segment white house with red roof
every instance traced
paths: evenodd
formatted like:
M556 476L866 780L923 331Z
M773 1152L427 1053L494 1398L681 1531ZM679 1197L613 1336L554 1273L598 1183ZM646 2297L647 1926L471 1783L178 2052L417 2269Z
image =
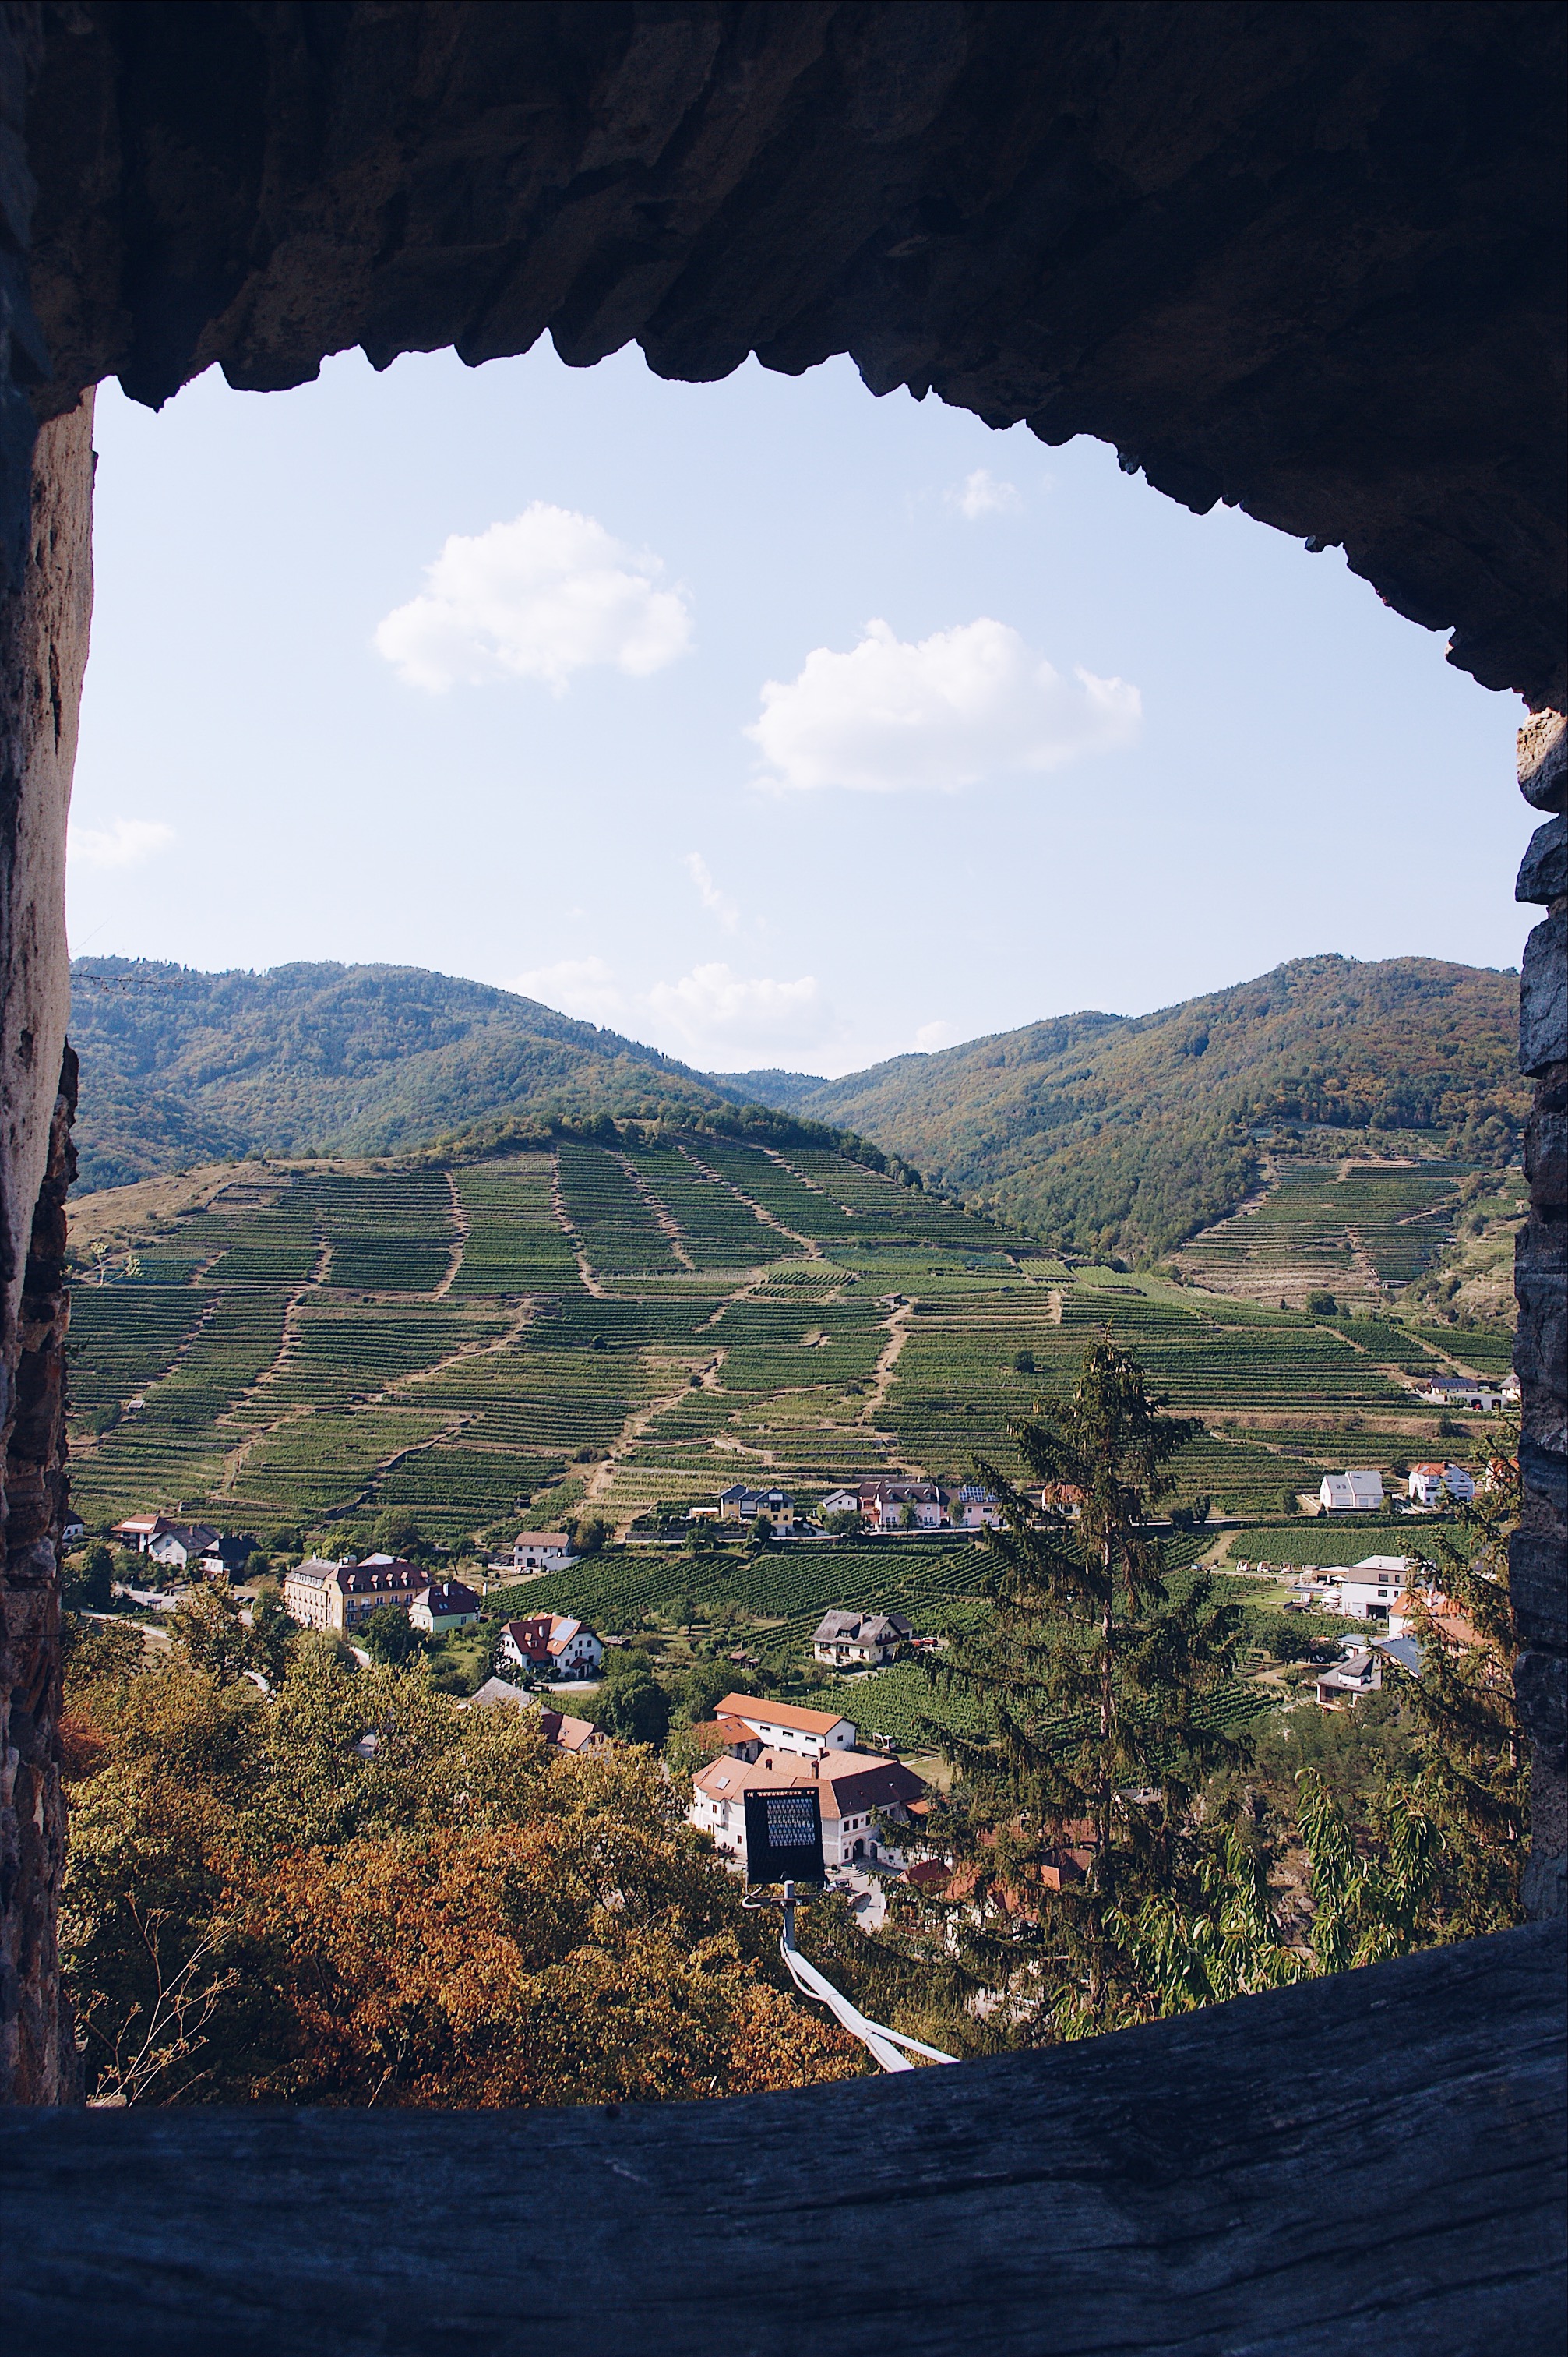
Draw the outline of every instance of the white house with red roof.
M542 1613L506 1622L498 1647L498 1657L517 1668L564 1678L595 1676L602 1664L604 1647L596 1635L576 1618L554 1613Z
M854 1723L838 1716L733 1692L715 1706L714 1718L749 1727L764 1745L798 1757L818 1759L832 1751L854 1749L857 1730Z
M710 1834L719 1853L746 1867L745 1795L746 1792L814 1786L820 1795L824 1865L833 1870L865 1860L897 1867L904 1861L888 1830L925 1813L926 1788L920 1779L900 1762L854 1750L827 1749L809 1760L766 1746L757 1759L749 1763L725 1753L696 1772L689 1817L694 1827Z

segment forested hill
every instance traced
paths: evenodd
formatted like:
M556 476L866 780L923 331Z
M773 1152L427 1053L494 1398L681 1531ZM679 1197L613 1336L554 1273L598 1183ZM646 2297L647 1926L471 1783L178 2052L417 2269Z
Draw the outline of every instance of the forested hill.
M1472 1158L1503 1161L1516 1149L1528 1099L1517 1069L1517 975L1414 957L1365 963L1329 954L1291 962L1257 979L1137 1018L1082 1012L932 1053L906 1056L836 1081L768 1071L714 1076L733 1094L859 1131L973 1203L987 1203L1062 1245L1093 1252L1162 1253L1235 1207L1257 1171L1257 1130L1276 1122L1320 1127L1319 1147L1398 1151L1402 1143Z
M82 1192L222 1156L317 1150L368 1155L401 1149L509 1111L632 1114L727 1102L713 1085L659 1051L499 989L405 966L295 963L263 972L209 974L167 964L105 958L75 961L70 1035L82 1061L81 1103L76 1130Z

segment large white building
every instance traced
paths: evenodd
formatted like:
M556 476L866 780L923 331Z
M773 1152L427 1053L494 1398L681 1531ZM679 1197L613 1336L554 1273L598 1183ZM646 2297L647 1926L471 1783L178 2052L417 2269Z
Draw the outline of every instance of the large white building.
M604 1648L597 1636L575 1617L543 1612L507 1622L498 1646L498 1657L516 1668L562 1678L578 1678L595 1675L602 1664Z
M824 1865L832 1871L864 1859L896 1867L903 1862L887 1829L924 1814L927 1790L919 1778L899 1761L853 1750L826 1750L807 1762L797 1755L767 1749L750 1764L725 1752L695 1775L690 1821L700 1830L710 1833L719 1852L746 1867L745 1792L813 1786L820 1795Z
M1372 1555L1351 1566L1329 1566L1320 1576L1326 1584L1325 1609L1347 1618L1386 1621L1391 1609L1396 1607L1413 1573L1410 1561L1403 1556Z
M1474 1498L1476 1487L1473 1478L1466 1469L1454 1463L1423 1462L1412 1467L1407 1482L1407 1491L1411 1501L1428 1507L1443 1506L1451 1499L1456 1502L1467 1502Z
M1380 1472L1374 1469L1350 1469L1341 1474L1330 1473L1323 1476L1319 1494L1321 1511L1326 1513L1374 1511L1383 1505L1384 1494Z
M837 1716L732 1692L715 1706L714 1719L738 1723L752 1729L764 1745L802 1759L819 1759L831 1752L854 1750L856 1736L855 1724Z

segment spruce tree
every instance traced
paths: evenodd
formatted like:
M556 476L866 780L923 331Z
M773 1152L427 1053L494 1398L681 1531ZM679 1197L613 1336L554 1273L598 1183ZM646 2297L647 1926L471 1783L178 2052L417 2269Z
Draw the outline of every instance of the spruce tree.
M1240 1748L1219 1729L1204 1705L1234 1674L1240 1609L1219 1601L1205 1573L1167 1583L1160 1539L1147 1528L1148 1508L1172 1487L1168 1465L1202 1427L1165 1414L1166 1398L1150 1394L1143 1370L1107 1336L1090 1348L1071 1401L1049 1403L1011 1433L1026 1466L1043 1487L1039 1508L995 1467L982 1461L977 1474L1002 1501L1003 1527L989 1534L988 1621L939 1663L935 1677L971 1704L972 1732L931 1731L960 1762L963 1781L938 1830L959 1857L950 1925L981 1968L988 1929L1008 1936L992 1943L1026 2035L1078 2035L1159 2009L1133 1947L1117 1932L1152 1895L1179 1896L1200 1870L1192 1802L1206 1775ZM1019 1941L1039 1952L1033 1996L1025 1996L1017 1964Z

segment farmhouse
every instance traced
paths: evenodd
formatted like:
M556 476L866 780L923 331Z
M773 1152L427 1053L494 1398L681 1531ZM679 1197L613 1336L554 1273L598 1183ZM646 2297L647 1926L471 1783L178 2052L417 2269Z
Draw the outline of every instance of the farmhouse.
M832 1870L866 1859L898 1867L902 1856L887 1842L886 1824L906 1824L925 1812L927 1790L919 1778L899 1762L853 1750L824 1755L806 1768L798 1758L768 1751L749 1767L725 1756L711 1762L695 1774L689 1819L698 1829L711 1834L718 1851L746 1865L745 1792L814 1785L820 1794L824 1864Z
M1384 1503L1381 1474L1374 1469L1351 1469L1341 1474L1325 1474L1319 1491L1320 1509L1325 1513L1375 1511Z
M587 1677L596 1674L602 1663L604 1649L600 1640L576 1618L545 1612L506 1623L498 1648L498 1656L518 1668L565 1678Z
M1003 1523L1000 1501L995 1492L986 1488L965 1484L960 1488L952 1503L951 1519L954 1526L967 1529L999 1528Z
M911 1641L915 1631L903 1614L868 1614L835 1609L827 1613L812 1635L814 1659L838 1666L876 1666L893 1660L899 1646Z
M173 1526L161 1513L145 1513L128 1517L112 1527L109 1535L125 1548L142 1554L146 1554L154 1539Z
M1446 1374L1433 1378L1420 1395L1426 1401L1435 1405L1472 1412L1493 1413L1502 1409L1510 1400L1509 1385L1498 1386L1460 1376ZM1518 1399L1517 1379L1512 1379L1511 1398Z
M1442 1506L1451 1499L1463 1504L1474 1498L1476 1486L1473 1478L1466 1469L1454 1463L1425 1462L1412 1467L1406 1489L1410 1500L1423 1506Z
M461 1580L450 1579L432 1585L414 1598L410 1608L411 1623L425 1633L439 1636L453 1629L475 1625L481 1615L481 1598Z
M548 1707L538 1710L539 1724L548 1744L575 1754L608 1749L612 1740L592 1723ZM532 1712L538 1706L532 1695L493 1675L484 1683L461 1708L487 1708L502 1705Z
M776 1532L788 1532L792 1526L795 1516L795 1503L792 1496L778 1489L760 1491L737 1483L719 1493L717 1503L719 1518L746 1523L754 1523L758 1516L766 1517L773 1525Z
M1381 1689L1381 1667L1375 1653L1369 1650L1355 1652L1319 1674L1316 1681L1316 1698L1321 1709L1342 1709L1351 1706L1364 1695Z
M518 1534L510 1552L511 1567L518 1572L531 1573L568 1567L579 1559L574 1552L570 1536L565 1531L524 1532Z
M762 1738L764 1746L810 1759L820 1759L832 1751L854 1749L856 1730L853 1723L835 1715L732 1693L715 1706L715 1717L748 1727Z
M1404 1556L1373 1555L1350 1567L1330 1566L1324 1575L1329 1589L1326 1609L1344 1617L1387 1621L1391 1605L1397 1602L1410 1577L1410 1566Z

